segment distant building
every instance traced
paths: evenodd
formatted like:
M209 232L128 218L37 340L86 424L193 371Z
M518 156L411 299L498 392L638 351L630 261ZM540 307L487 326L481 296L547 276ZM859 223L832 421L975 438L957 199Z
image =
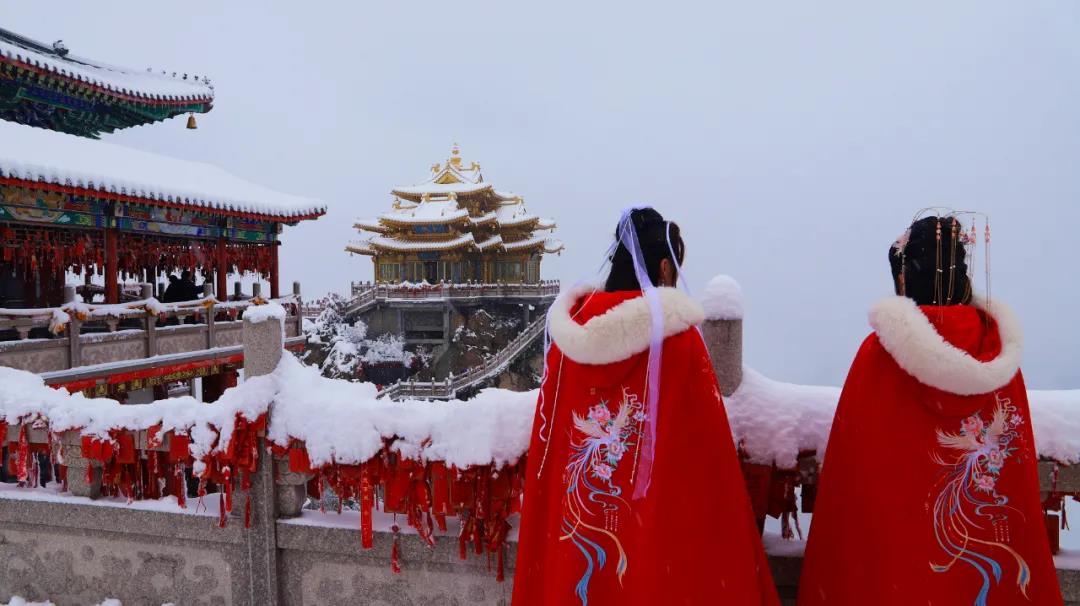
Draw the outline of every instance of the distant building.
M476 161L465 167L456 144L446 165L432 165L432 177L417 185L392 188L394 199L392 209L371 220L359 220L354 226L359 230L376 234L346 247L346 251L373 257L375 281L382 283L418 282L481 283L539 283L541 256L546 253L557 253L563 249L562 243L546 234L556 227L555 222L530 213L526 210L523 197L496 190L492 184L485 181Z

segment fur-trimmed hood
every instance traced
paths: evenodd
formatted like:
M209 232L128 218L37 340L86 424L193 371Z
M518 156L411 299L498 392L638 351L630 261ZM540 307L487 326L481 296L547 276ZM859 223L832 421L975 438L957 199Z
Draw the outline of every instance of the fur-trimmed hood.
M941 335L924 312L911 298L897 296L885 299L875 305L869 313L870 322L881 344L901 368L923 384L950 393L967 396L992 392L1010 383L1019 370L1022 354L1022 331L1012 311L996 300L991 306L980 300L974 301L973 306L985 312L995 320L1001 347L997 356L989 360L981 360L951 343Z
M622 361L648 349L650 342L651 311L647 299L642 295L622 300L600 313L588 309L591 301L575 313L579 298L595 294L596 300L617 294L599 292L591 285L571 289L560 294L549 311L549 328L551 339L567 357L579 363L598 365ZM674 336L704 321L704 312L700 304L678 289L660 286L659 292L664 318L664 338ZM588 318L581 324L576 318Z

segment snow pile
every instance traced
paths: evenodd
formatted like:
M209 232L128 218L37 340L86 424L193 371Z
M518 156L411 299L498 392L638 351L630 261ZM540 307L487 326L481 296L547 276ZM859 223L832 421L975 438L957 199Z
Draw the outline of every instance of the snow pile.
M735 320L742 319L744 313L743 296L741 287L735 279L727 275L717 275L707 283L701 302L704 309L707 320Z
M244 319L253 323L261 323L268 320L274 319L283 323L287 315L286 310L279 304L273 301L260 305L253 305L247 308L244 312Z
M1036 445L1039 455L1044 458L1049 458L1064 464L1080 464L1080 390L1029 390L1028 394Z
M19 596L12 596L9 602L0 606L55 606L54 602L48 601L41 602L33 601L29 601Z
M209 454L226 451L231 440L238 414L253 422L267 412L269 402L273 399L275 383L270 377L258 377L245 382L241 388L229 389L214 405L207 405L189 396L160 400L144 405L123 405L115 400L106 398L87 398L80 393L72 394L46 386L40 376L28 372L0 366L0 420L9 424L47 423L50 431L56 433L77 429L83 435L110 442L112 430L145 430L160 424L162 436L169 431L190 436L190 452L195 460L194 471L200 472L203 464L201 460Z
M795 468L799 452L815 452L820 459L824 452L840 392L837 387L797 385L772 380L750 368L744 366L742 383L731 396L724 398L726 411L737 443L753 463L766 464L774 463L781 468Z
M824 454L841 389L837 387L800 385L774 381L748 367L744 367L742 384L731 396L723 399L735 439L752 463L773 464L784 469L795 468L799 453L814 452L820 460ZM1037 452L1041 458L1051 459L1063 464L1080 464L1080 390L1029 390L1028 395Z
M71 187L78 187L177 204L262 214L289 218L323 214L326 206L316 200L280 193L238 178L213 165L171 158L118 145L4 121L0 121L0 176Z
M442 461L462 468L493 463L498 466L515 462L527 451L537 393L487 389L471 400L446 402L394 401L376 399L377 390L371 383L356 383L323 377L315 368L303 365L292 356L284 356L272 376L277 385L267 437L276 444L285 447L294 439L304 441L313 469L330 463L357 464L371 459L383 448L385 441L396 437L392 447L408 458L426 461Z

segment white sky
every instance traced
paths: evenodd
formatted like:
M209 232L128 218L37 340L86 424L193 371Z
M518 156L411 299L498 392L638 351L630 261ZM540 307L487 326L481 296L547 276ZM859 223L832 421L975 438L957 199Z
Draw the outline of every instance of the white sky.
M354 220L388 208L390 186L417 182L459 142L466 161L478 160L497 187L525 195L530 210L557 219L568 250L544 263L544 275L572 282L589 274L599 261L621 207L647 201L681 224L688 244L687 272L696 290L715 273L730 273L742 283L747 298L746 353L748 363L778 380L840 384L867 328L866 309L891 290L886 249L919 207L937 204L978 209L993 215L993 292L1018 311L1027 331L1025 370L1031 387L1080 387L1080 289L1075 239L1080 223L1080 5L1074 2L907 2L888 7L862 1L801 3L661 2L639 9L627 2L322 2L188 1L183 6L131 1L6 2L0 5L0 26L47 41L63 38L73 53L113 63L211 75L217 90L216 107L192 133L180 119L111 135L112 141L180 157L203 160L282 191L321 197L332 207L327 217L286 230L282 269L286 281L301 280L306 297L346 290L350 279L370 279L371 261L343 253Z

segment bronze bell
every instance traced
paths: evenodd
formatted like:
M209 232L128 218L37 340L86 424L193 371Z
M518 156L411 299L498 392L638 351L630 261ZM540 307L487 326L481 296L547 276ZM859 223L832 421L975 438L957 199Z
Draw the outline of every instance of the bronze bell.
M197 129L197 125L195 117L193 113L188 116L186 128L192 130Z

